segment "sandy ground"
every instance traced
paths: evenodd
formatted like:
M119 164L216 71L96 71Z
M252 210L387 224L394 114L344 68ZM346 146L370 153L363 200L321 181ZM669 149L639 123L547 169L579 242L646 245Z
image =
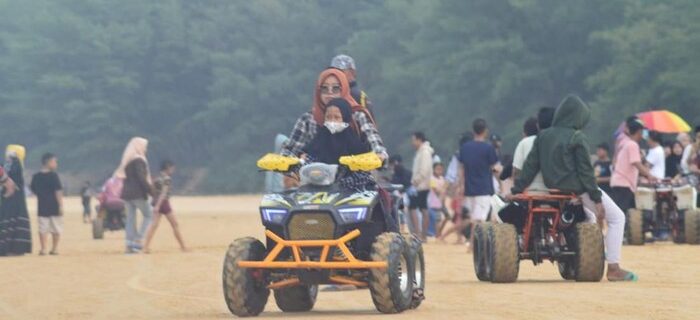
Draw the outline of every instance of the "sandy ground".
M0 257L0 319L232 319L223 300L220 275L223 257L228 244L235 238L250 235L261 237L262 233L256 208L259 197L253 196L176 198L173 202L187 241L194 251L187 253L180 253L167 222L163 221L150 255L123 255L123 232L106 233L104 240L92 240L90 226L82 223L78 199L68 199L64 238L60 247L61 256L39 257L37 237L33 255L22 257ZM419 309L388 317L400 319L425 319L433 316L448 319L697 319L700 311L700 246L661 244L624 248L624 265L638 273L640 281L636 283L578 283L561 281L553 264L546 264L535 267L526 261L521 264L520 280L516 283L496 285L476 282L471 261L463 246L426 244L427 274L426 301ZM358 290L350 292L321 292L313 313L282 314L271 299L262 318L335 319L355 319L384 317L376 312L367 291ZM33 220L32 228L36 230L34 215L35 199L30 199Z

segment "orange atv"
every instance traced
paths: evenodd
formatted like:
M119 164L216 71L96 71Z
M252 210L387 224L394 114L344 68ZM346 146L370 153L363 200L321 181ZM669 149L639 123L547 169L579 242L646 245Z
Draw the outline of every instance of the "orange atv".
M256 316L264 310L271 289L277 305L283 312L304 312L314 308L319 284L340 284L368 288L377 310L383 313L398 313L418 306L423 298L424 278L424 260L421 242L412 237L406 240L399 232L395 221L397 205L386 205L378 190L345 190L337 181L345 174L355 171L370 171L381 167L382 161L373 153L340 158L340 166L317 163L305 164L299 159L270 154L258 160L258 168L285 173L298 171L301 183L297 189L263 196L260 212L267 240L266 244L253 237L237 239L230 245L224 261L223 276L224 297L230 311L237 316ZM393 216L390 220L385 214Z
M586 216L581 205L571 204L577 196L561 194L547 194L543 195L527 194L520 194L513 197L513 202L498 212L498 218L504 223L483 223L476 226L474 232L473 256L475 272L479 280L497 283L515 282L518 277L520 260L531 260L536 266L546 260L557 262L560 274L564 279L580 281L600 281L603 275L605 258L602 232L596 224L585 222Z

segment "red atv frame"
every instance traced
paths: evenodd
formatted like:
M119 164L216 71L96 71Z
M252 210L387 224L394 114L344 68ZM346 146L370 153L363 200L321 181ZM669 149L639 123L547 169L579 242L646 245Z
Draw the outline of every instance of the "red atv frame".
M578 197L574 195L560 194L530 194L526 193L513 196L513 202L498 214L505 223L484 223L476 225L473 247L475 272L479 280L500 283L515 282L518 277L520 260L531 260L536 266L546 260L558 263L560 274L565 280L588 281L600 281L603 275L605 258L602 232L596 224L586 223L582 206L570 205Z

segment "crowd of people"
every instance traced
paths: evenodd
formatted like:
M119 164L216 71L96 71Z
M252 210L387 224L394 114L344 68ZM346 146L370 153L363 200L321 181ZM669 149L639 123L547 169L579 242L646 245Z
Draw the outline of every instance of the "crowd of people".
M184 241L170 202L172 176L175 171L175 164L169 160L162 161L158 177L152 179L146 156L148 141L140 137L135 137L130 140L125 149L120 163L113 175L106 181L101 192L94 194L88 181L81 189L80 193L83 210L83 221L87 223L96 218L91 215L91 199L97 195L99 202L97 212L115 210L121 215L125 210L126 253L130 254L142 252L149 253L152 240L163 216L170 224L182 251L188 251ZM0 256L14 256L32 253L32 242L30 222L26 200L24 177L24 161L26 152L23 146L16 145L7 146L5 166L0 167L0 182L3 188L0 206ZM40 246L39 255L58 255L58 245L63 231L64 189L57 171L58 167L58 157L51 153L45 153L41 158L41 169L32 176L28 189L37 198L37 221ZM137 212L142 214L140 227L137 227ZM50 234L52 239L50 248L47 244Z
M449 235L457 234L457 243L470 245L473 226L496 216L492 210L495 194L506 200L519 193L547 193L553 189L578 195L591 222L606 223L605 246L609 281L629 281L637 279L635 274L620 267L621 255L626 221L625 212L634 207L635 193L639 180L653 184L663 179L685 182L697 187L700 162L700 127L696 128L696 143L685 133L678 134L675 141L670 141L670 136L646 129L643 122L635 116L629 117L616 134L613 154L607 142L598 144L593 155L583 130L590 120L590 109L578 96L567 96L557 108L543 107L523 124L523 137L512 154L503 154L501 137L491 133L485 119L474 119L471 131L462 135L456 151L444 165L424 132L414 132L410 140L416 152L410 170L404 166L402 157L398 155L389 156L374 122L374 113L368 104L369 100L357 83L354 60L344 55L333 59L331 66L319 75L313 107L298 119L290 136L281 146L281 154L334 163L342 156L371 150L387 161L391 173L382 179L404 187L405 214L399 217L401 231L409 231L424 241L433 236L443 243ZM377 180L367 174L343 184L351 188L373 185ZM294 185L294 181L288 181L280 190Z
M612 157L608 143L599 143L592 155L583 130L590 119L590 111L585 103L577 96L569 96L556 108L544 107L523 123L523 137L515 149L513 155L501 154L501 140L490 134L486 121L480 118L473 121L472 130L461 137L458 150L451 158L445 171L439 156L432 154L432 148L424 133L417 132L410 138L416 150L412 171L404 167L400 156L392 156L389 163L393 173L389 180L393 183L405 185L409 219L401 220L411 232L420 235L423 240L432 235L442 242L450 235L457 234L456 244L471 244L465 240L473 236L471 230L474 225L495 217L491 210L494 194L506 199L517 193L547 193L553 189L578 194L591 220L607 224L605 243L608 266L608 279L614 281L627 281L636 279L636 275L619 267L625 229L625 213L635 206L635 192L640 181L651 184L663 181L676 184L688 184L700 189L697 178L700 166L700 126L695 128L695 143L686 132L673 135L647 130L643 122L636 116L628 117L615 137L614 152ZM449 220L453 226L445 228Z
M370 99L357 82L355 60L344 54L332 59L330 66L320 73L316 85L311 109L300 116L288 138L280 135L276 139L276 147L281 154L332 164L345 155L373 152L388 163L391 172L386 181L404 186L406 214L398 217L400 229L410 231L425 242L431 236L443 242L454 233L457 237L456 243L469 245L474 225L495 218L491 208L496 194L506 198L522 192L545 193L552 189L575 193L579 196L592 221L608 224L605 241L609 280L631 280L637 276L620 267L626 211L634 206L634 194L640 180L653 183L663 179L686 182L698 187L700 172L700 126L695 129L695 143L687 133L680 133L672 142L669 136L646 130L643 122L635 116L628 117L616 136L612 155L608 143L598 144L593 157L583 130L591 117L589 107L577 96L567 96L557 108L543 107L523 124L523 135L512 155L503 153L501 138L490 131L487 122L481 118L473 120L471 131L462 135L455 151L444 164L424 132L413 132L411 142L416 151L409 171L399 155L389 157L375 122L375 111ZM152 179L147 158L148 140L135 136L126 146L120 164L99 195L100 209L110 210L121 205L126 212L125 253L149 252L152 240L163 216L167 219L182 250L187 250L169 199L175 165L169 161L162 162L158 178ZM0 255L20 255L31 251L31 238L24 189L23 172L25 149L11 145L6 152L6 163L0 174L4 196L0 210ZM30 190L38 197L40 254L58 254L57 248L62 230L63 198L62 185L57 173L57 157L51 153L42 157L42 169L32 177ZM377 184L377 178L367 173L351 173L340 180L345 188L361 188ZM268 192L282 190L298 182L270 174L267 180ZM90 200L94 195L87 183L81 191L85 222L91 217ZM53 235L51 249L47 249L48 234ZM143 217L137 227L137 212ZM105 189L118 190L111 193Z

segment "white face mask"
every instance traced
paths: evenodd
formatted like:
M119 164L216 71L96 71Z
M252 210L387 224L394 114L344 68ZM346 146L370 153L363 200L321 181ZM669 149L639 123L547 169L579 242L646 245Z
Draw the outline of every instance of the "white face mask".
M348 123L340 122L324 122L324 126L333 134L339 133L346 129L349 125Z

